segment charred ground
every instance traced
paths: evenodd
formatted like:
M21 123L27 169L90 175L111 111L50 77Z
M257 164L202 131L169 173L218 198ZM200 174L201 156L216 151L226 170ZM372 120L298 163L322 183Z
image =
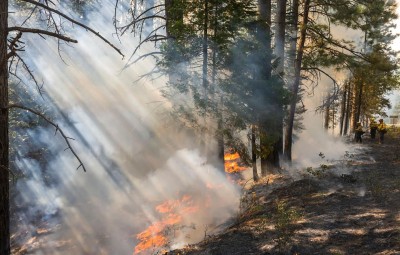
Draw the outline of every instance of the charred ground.
M387 136L384 144L378 144L367 137L359 147L360 153L345 155L344 160L336 162L331 165L322 165L318 168L309 168L303 179L294 180L283 175L269 177L245 190L241 203L241 213L227 227L222 233L214 235L207 235L203 241L197 244L188 246L183 249L168 252L167 255L194 255L205 254L216 255L239 254L344 254L383 254L388 255L400 254L400 135L392 130Z
M286 173L270 176L253 185L246 185L240 203L240 212L236 217L219 228L224 230L216 233L207 232L203 241L186 247L182 249L165 252L157 252L153 254L184 255L203 255L296 254L300 255L319 254L343 255L382 254L389 255L400 254L400 133L393 130L388 135L384 144L379 144L366 138L363 144L356 146L356 152L344 155L343 160L322 164L318 167L304 169L302 178L293 179ZM58 234L60 226L57 222L57 216L50 218L39 217L34 220L35 229L21 227L17 218L12 218L19 231L13 231L13 255L30 254L51 254L54 249L65 254L78 254L76 245L66 237L61 236L56 243L47 239L48 234ZM104 233L98 233L99 246L111 238ZM106 254L99 248L98 254Z

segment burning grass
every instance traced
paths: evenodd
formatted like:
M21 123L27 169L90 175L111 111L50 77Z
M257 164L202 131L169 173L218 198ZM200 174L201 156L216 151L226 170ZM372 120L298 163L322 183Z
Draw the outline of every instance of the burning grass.
M238 152L234 152L236 153L226 153L224 154L225 166L225 172L230 173L234 173L244 171L248 169L246 166L244 166L240 159L240 156Z
M199 210L199 206L194 204L193 199L188 195L184 195L181 199L173 200L168 200L156 206L156 211L162 215L160 221L155 222L147 228L147 229L136 235L136 237L139 242L135 248L134 254L146 254L152 250L161 250L169 247L169 234L170 230L178 230L178 225L182 224L183 217L188 217L193 214Z

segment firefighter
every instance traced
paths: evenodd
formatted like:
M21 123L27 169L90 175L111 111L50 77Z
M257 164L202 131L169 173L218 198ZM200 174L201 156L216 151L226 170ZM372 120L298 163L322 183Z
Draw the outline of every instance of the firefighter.
M365 132L364 133L363 128L360 122L357 122L355 130L355 142L362 143L362 136Z
M373 117L372 119L371 117L370 122L370 135L371 139L375 139L376 137L376 135L378 124Z
M379 123L377 127L377 130L379 134L379 144L382 144L384 141L384 136L387 131L387 128L385 123L384 123L383 119L379 119Z

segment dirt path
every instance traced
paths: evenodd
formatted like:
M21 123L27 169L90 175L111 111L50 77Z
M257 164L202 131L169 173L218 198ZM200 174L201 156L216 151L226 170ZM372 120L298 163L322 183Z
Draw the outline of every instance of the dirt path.
M189 246L184 249L169 252L168 254L208 254L212 255L255 254L320 254L345 255L380 254L390 255L400 254L400 141L399 134L389 134L384 144L378 144L366 138L361 146L362 154L349 154L343 162L337 162L332 166L322 166L317 169L309 169L310 174L306 179L294 181L281 176L275 176L277 188L265 182L252 186L248 191L242 202L243 208L240 214L225 232L218 235L210 236L198 244ZM348 173L343 175L339 174L344 172Z

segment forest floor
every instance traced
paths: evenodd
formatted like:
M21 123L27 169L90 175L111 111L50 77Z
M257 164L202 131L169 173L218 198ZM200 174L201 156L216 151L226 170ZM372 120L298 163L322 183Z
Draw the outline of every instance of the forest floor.
M308 255L312 254L351 255L374 254L389 255L400 254L400 133L393 132L386 135L384 144L379 144L367 137L359 147L359 153L349 153L340 161L315 168L308 168L308 174L305 178L297 180L280 175L270 176L246 189L241 201L241 212L221 233L208 236L199 243L165 253L169 255L210 255L289 254Z
M330 255L361 255L365 254L400 255L400 132L389 132L383 145L366 137L363 144L355 145L356 151L348 153L340 160L307 169L301 178L294 179L284 172L268 176L257 183L245 185L240 203L240 211L237 216L220 227L221 231L213 234L208 233L201 243L189 245L181 249L156 254L181 255L227 255L274 254L309 255L313 254ZM12 234L13 255L32 254L43 254L38 251L47 245L45 237L48 232L56 232L57 224L47 220L40 227L32 231L36 233L33 237L27 238L19 232ZM62 248L70 244L62 242L50 245ZM23 245L15 245L17 240L25 240Z

